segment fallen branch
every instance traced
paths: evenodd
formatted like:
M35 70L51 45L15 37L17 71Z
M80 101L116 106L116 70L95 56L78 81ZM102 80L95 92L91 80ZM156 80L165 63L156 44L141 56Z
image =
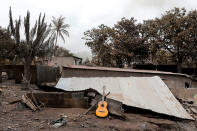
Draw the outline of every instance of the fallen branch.
M30 99L25 95L23 95L21 101L25 104L31 109L34 111L36 111L38 109L31 100L32 99Z
M34 102L36 107L40 110L37 102L31 89L31 94L33 101Z
M20 102L21 102L21 98L20 100L16 100L11 102L8 103L10 104L14 104Z

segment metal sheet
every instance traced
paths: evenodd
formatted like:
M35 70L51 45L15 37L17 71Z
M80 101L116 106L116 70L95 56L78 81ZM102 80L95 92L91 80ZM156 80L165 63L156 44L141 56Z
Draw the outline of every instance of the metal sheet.
M177 117L179 118L188 119L193 119L185 110L182 106L173 95L169 89L161 79L160 77L156 76L154 77L107 77L85 78L79 78L75 77L71 78L61 78L58 82L55 88L59 88L68 91L78 91L85 90L91 88L97 90L101 95L102 93L102 88L105 84L106 88L106 92L110 91L110 95L107 97L118 101L119 101L129 106L140 107L138 108L146 109L159 113Z

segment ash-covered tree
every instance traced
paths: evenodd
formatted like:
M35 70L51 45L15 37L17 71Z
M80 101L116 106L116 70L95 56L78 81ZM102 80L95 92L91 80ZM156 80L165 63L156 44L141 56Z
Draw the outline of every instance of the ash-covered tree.
M56 51L58 46L57 45L57 41L59 37L64 41L65 44L65 36L69 37L69 33L68 30L70 26L68 25L70 24L66 24L65 21L65 17L64 17L61 16L57 18L53 17L52 18L52 24L50 24L50 28L51 36L54 37L55 37L55 43L53 48L54 52Z
M141 32L141 26L140 24L136 24L136 20L134 20L134 18L129 19L123 18L112 28L104 25L100 25L98 28L94 28L91 30L87 31L84 33L86 42L85 44L89 46L92 52L93 56L93 57L92 61L98 65L103 66L111 66L122 67L126 64L131 67L131 63L134 62L138 61L139 62L143 62L148 56L148 44L145 43L145 39L142 37Z
M6 60L14 61L13 60L15 57L15 44L11 37L11 36L8 29L7 29L0 27L0 62L1 64L5 63Z
M30 13L31 12L27 11L27 15L24 18L24 22L23 20L24 25L23 25L25 37L25 39L21 39L21 20L20 16L19 19L14 21L13 21L11 8L10 7L9 14L9 28L11 32L11 34L15 42L16 46L16 53L17 57L21 58L23 62L24 66L24 69L23 82L27 84L28 88L29 87L31 76L31 65L33 60L36 56L41 57L45 56L46 54L51 53L51 47L52 47L54 43L55 37L48 37L50 30L49 30L46 22L45 21L45 15L43 16L42 17L40 13L38 20L36 20L35 24L31 29L30 24Z
M89 58L86 58L84 62L83 61L82 65L91 66L91 60L90 62Z
M189 41L184 38L187 38L189 34L189 21L187 21L187 16L186 11L184 8L180 9L179 8L175 8L171 10L166 12L161 18L156 18L154 22L155 24L154 28L152 25L153 30L155 30L154 34L152 36L156 42L155 43L161 47L159 48L161 48L167 51L171 54L172 58L172 59L177 65L177 72L181 73L182 69L182 64L187 58L190 54L190 39ZM150 31L151 30L147 31L150 32Z
M54 54L56 56L62 56L60 57L67 56L73 56L73 54L67 49L62 47L56 46L56 48L55 46L56 50Z
M149 49L148 52L148 57L147 61L148 61L153 64L158 64L157 57L158 59L157 55L161 48L161 44L160 44L158 40L157 42L157 38L158 34L157 36L158 29L157 22L156 24L155 20L145 20L141 26L141 30L140 31L142 35L142 36L147 44L148 44Z
M115 24L114 28L113 28L115 32L113 36L113 50L117 57L118 56L129 66L131 66L131 63L134 62L143 62L148 56L148 44L145 43L145 39L142 37L141 30L141 24L137 24L135 19L133 18L130 19L122 18L121 21L117 22L117 24Z
M191 11L190 11L187 16L186 19L187 26L187 30L186 30L181 34L182 38L183 41L188 44L187 48L185 48L189 50L188 51L189 55L188 55L187 59L191 61L189 64L191 65L195 64L197 69L197 11L195 10Z
M112 39L111 35L113 32L113 30L109 27L105 25L101 24L98 28L94 28L85 32L84 31L84 35L83 39L85 40L85 44L91 49L93 57L91 61L97 65L102 66L114 66L113 62L112 45Z
M179 8L175 8L171 10L166 12L161 18L156 18L153 20L148 20L144 21L143 26L144 37L146 38L146 42L148 42L149 46L149 57L151 58L151 62L155 64L157 63L164 64L172 64L176 63L177 65L177 72L181 72L183 64L192 65L197 61L197 44L196 46L197 40L197 11L195 10L188 13L187 12L184 8L180 9ZM162 54L165 53L166 55Z
M197 11L195 10L187 13L185 9L175 8L163 14L161 18L156 18L152 20L147 20L141 24L137 24L134 18L128 19L124 18L116 24L113 28L105 27L101 27L85 32L86 44L89 46L93 53L93 60L97 60L98 64L103 62L104 59L110 67L115 60L115 65L120 67L125 64L129 65L133 62L139 61L140 62L145 62L150 61L147 59L151 59L150 62L157 64L172 64L177 63L177 72L181 72L183 64L190 62L191 64L196 63L196 67L197 65Z

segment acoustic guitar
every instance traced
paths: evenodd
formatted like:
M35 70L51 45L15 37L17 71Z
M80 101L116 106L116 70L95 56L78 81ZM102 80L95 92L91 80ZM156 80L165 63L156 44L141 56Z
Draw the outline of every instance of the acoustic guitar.
M105 87L104 85L103 90L102 101L98 102L98 106L96 110L96 115L99 117L107 117L108 115L107 105L108 105L106 101L104 101L105 91Z

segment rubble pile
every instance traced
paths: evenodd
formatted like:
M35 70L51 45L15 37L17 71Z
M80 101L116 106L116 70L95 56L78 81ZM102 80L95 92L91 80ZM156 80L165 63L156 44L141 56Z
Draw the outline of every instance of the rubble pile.
M182 99L184 98L180 99L182 98L177 98L181 104L182 104L185 109L193 118L197 120L197 105L195 101L193 100L195 99L190 98Z
M116 100L109 96L115 92L107 90L103 95L102 93L92 89L77 91L71 91L53 92L56 91L55 87L53 91L51 87L50 89L52 92L47 92L34 87L32 90L22 90L20 84L18 85L13 84L13 86L0 86L0 130L17 130L56 130L61 131L66 130L70 131L71 130L101 130L105 131L112 130L168 130L176 131L174 130L188 131L197 130L197 125L196 127L195 121L182 119L177 120L171 118L172 116L167 115L163 114L163 115L151 113L146 112L146 109L134 108L128 105L126 106L130 108L125 108L125 104L123 102ZM195 99L179 99L177 98L184 108L193 118L197 119L197 107ZM95 114L98 107L98 103L102 101L104 97L107 104L107 109L109 113L107 117L101 118ZM124 110L137 110L139 111L129 112Z

